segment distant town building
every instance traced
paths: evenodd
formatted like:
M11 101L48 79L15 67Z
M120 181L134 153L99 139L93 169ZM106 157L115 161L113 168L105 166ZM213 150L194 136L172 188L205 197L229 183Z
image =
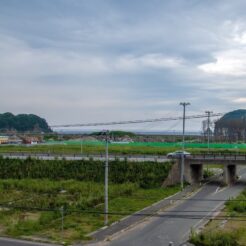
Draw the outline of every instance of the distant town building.
M26 137L22 137L23 143L26 144L37 144L41 142L41 141L38 137L32 136L24 136Z
M10 136L9 139L8 143L11 144L22 144L23 143L22 139L18 138L20 137L14 136Z
M0 136L0 144L22 144L23 140L16 136Z
M9 137L7 136L0 136L0 144L7 144L9 141Z

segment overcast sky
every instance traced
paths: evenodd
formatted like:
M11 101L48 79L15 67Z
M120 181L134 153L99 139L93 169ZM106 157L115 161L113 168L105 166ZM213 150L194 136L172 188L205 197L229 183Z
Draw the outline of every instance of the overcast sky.
M188 114L202 113L206 110L217 112L226 112L234 109L245 108L246 102L246 1L240 0L139 0L0 0L0 83L1 87L0 104L0 112L33 113L46 118L49 124L96 122L152 118L180 115L182 109L178 104L182 101L189 101ZM194 129L193 125L188 125L188 129Z

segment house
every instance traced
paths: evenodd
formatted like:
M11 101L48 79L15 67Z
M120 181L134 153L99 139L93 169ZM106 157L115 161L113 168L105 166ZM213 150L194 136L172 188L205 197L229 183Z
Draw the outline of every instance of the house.
M32 136L26 136L24 137L23 138L23 143L26 144L37 144L41 141L40 140L38 137Z
M22 141L19 137L15 136L10 136L9 138L9 142L7 143L12 144L22 144Z
M0 144L8 144L9 142L9 137L7 136L0 136Z

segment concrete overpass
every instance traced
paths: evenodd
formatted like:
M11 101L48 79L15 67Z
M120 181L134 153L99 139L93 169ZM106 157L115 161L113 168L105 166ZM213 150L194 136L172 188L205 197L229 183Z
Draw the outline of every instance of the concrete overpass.
M246 167L246 155L242 154L219 154L213 153L215 154L196 154L189 156L188 155L185 159L185 167L184 176L186 181L192 184L192 183L196 183L200 182L203 178L203 165L217 164L222 165L223 165L224 170L223 175L223 182L225 185L229 185L234 183L236 181L237 177L237 166L240 165L245 165ZM181 161L182 160L178 159L179 164L180 166Z

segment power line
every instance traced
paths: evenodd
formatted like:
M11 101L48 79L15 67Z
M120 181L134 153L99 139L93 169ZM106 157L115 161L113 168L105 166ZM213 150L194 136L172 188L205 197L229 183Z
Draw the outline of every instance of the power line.
M193 198L187 199L183 198L182 200L182 198L178 199L171 199L173 198L168 199L156 197L150 196L143 197L141 196L127 197L129 196L120 195L122 196L118 196L116 197L128 198L142 200L151 199L155 200L156 199L165 199L167 201L191 201L208 202L246 202L246 200L234 199L232 200L228 199L230 200L226 199L228 200L222 199L191 199ZM111 198L115 198L115 196L110 196Z
M33 196L25 199L20 199L9 201L4 202L0 203L0 207L5 208L12 208L28 210L36 210L53 211L57 211L61 209L59 208L50 208L38 207L22 206L14 205L10 203L17 202L23 200L27 200L33 198ZM190 201L209 202L246 202L246 200L244 199L231 199L233 200L227 199L205 199L185 198L176 198L178 199L173 198L164 199L167 201ZM217 211L204 210L196 211L190 210L186 211L182 210L175 210L167 212L215 212ZM95 212L95 210L76 209L68 208L65 210L70 211L80 211L91 212L89 211ZM136 198L147 199L143 197L129 197L133 199ZM123 213L134 212L132 211L124 211ZM107 212L102 212L105 214L107 214ZM120 197L126 197L124 196L117 196ZM47 193L44 194L47 195ZM150 198L149 195L148 198ZM98 212L102 213L99 211L98 211ZM116 198L118 197L113 197ZM246 218L246 215L244 215L245 216Z
M74 209L64 208L64 212L67 213L82 213L86 214L105 215L127 216L130 214L133 216L148 216L164 218L192 219L196 219L209 218L216 220L223 220L228 219L226 220L242 221L246 221L246 215L232 215L234 216L226 215L218 215L215 217L211 214L203 214L205 215L199 214L173 214L176 213L192 213L207 212L212 213L219 212L218 210L204 211L170 211L159 213L155 211L146 213L136 212L132 211L114 212L116 211L106 213L102 211L89 210L83 209ZM61 210L61 208L45 208L33 207L17 206L5 205L5 206L1 208L6 208L19 209L25 211L40 211L53 212L57 212Z
M93 123L75 124L69 124L59 125L55 125L49 126L53 128L70 127L79 127L98 126L119 125L132 124L137 124L153 122L166 121L178 120L182 120L183 118L183 116L179 116L175 117L171 117L161 118L151 119L139 120L121 121L105 122L97 123ZM206 113L201 115L194 115L186 116L185 119L190 119L203 118L207 117ZM210 115L210 117L214 117L221 116L225 113L214 113Z
M221 199L205 199L187 198L167 198L163 197L147 196L136 196L118 195L110 195L107 197L112 198L128 198L142 200L150 199L157 200L165 199L167 201L190 201L209 202L246 202L246 200L244 199ZM32 195L34 196L23 197L25 198L20 198L15 200L11 200L0 203L0 206L5 206L12 203L20 201L25 201L31 199L38 195ZM42 195L43 196L47 196L51 194L49 193L43 192L45 193L39 193L38 196ZM57 194L54 191L53 195ZM85 198L88 196L82 196ZM78 193L80 192L76 193L74 194L80 194ZM103 196L103 194L100 195Z

